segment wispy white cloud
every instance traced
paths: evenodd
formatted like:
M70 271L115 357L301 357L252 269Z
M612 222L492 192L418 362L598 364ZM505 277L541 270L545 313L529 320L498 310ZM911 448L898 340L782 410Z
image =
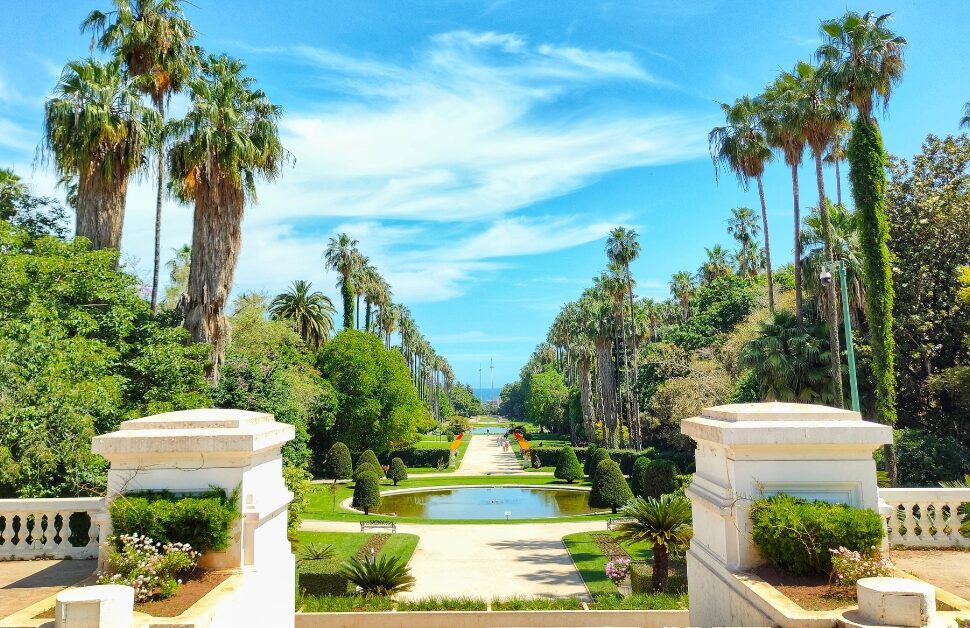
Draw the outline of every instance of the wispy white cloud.
M502 344L534 341L534 336L518 336L487 334L478 330L474 330L460 333L435 335L430 337L430 342L436 345L459 344Z

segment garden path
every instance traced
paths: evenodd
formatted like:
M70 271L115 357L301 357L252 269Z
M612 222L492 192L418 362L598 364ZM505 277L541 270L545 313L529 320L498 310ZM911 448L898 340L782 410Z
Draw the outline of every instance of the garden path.
M449 475L460 476L479 476L488 474L509 475L525 473L520 462L512 451L503 451L501 445L497 443L494 435L483 435L472 436L464 455L459 468Z
M92 575L97 567L96 560L22 560L0 561L0 619L26 608L55 594L66 587L74 585Z
M403 599L414 599L432 596L462 596L483 599L492 599L514 597L563 597L576 596L589 601L589 595L582 580L561 540L564 535L605 529L605 521L591 521L552 523L438 525L434 524L398 524L398 531L415 534L420 537L409 567L417 581L413 590L399 596ZM358 522L305 521L300 529L310 531L360 531Z
M943 590L958 596L964 600L970 601L970 570L967 566L970 552L955 550L913 549L897 549L892 551L890 557L896 567L938 587Z

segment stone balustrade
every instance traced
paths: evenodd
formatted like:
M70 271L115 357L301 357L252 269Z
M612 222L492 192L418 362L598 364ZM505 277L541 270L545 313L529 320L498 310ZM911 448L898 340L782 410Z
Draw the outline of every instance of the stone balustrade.
M879 498L889 505L894 514L888 520L890 544L908 547L933 547L937 548L970 547L970 488L880 488Z
M57 559L69 558L78 559L97 558L101 531L107 522L105 500L101 497L78 498L0 499L0 560L29 560L43 557Z

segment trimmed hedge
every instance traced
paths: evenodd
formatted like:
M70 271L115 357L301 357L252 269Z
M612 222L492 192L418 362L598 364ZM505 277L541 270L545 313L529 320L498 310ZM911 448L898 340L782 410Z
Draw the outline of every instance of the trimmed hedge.
M643 491L644 479L647 469L651 463L650 459L645 456L640 456L635 460L633 469L630 475L630 480L631 488L635 496L643 496Z
M609 455L609 451L604 448L596 448L590 455L589 461L587 466L588 468L587 474L591 481L594 480L602 462L608 460L612 460Z
M334 561L328 560L311 560L301 563L298 572L298 588L306 595L346 596L349 588L349 580L340 574L342 565Z
M582 466L571 447L568 445L562 448L557 463L554 475L555 478L571 483L577 480L582 480L584 475Z
M609 459L604 459L598 465L592 481L593 485L588 498L588 505L595 508L609 507L614 514L633 497L632 493L616 462Z
M113 533L117 535L128 535L136 533L149 536L156 542L169 543L187 543L195 550L201 552L225 550L230 544L232 523L239 517L239 489L228 495L220 489L213 489L200 496L178 497L167 491L130 493L116 498L112 503L110 509Z
M405 465L409 468L437 468L439 461L443 461L444 466L448 465L450 453L448 449L424 449L406 448L404 449L393 450L386 454L385 459L389 462L394 458L400 458Z
M632 590L632 594L647 593L653 593L652 586L652 570L648 565L640 563L632 563L630 566L630 575Z
M830 550L841 546L868 556L881 542L884 531L880 515L872 510L816 501L811 502L784 494L754 501L750 513L753 541L767 560L796 574L829 574L832 568Z
M658 450L648 447L641 451L625 449L608 449L609 456L620 465L622 472L626 475L631 475L636 458L645 456L653 460L670 460L686 473L694 472L694 451L684 452L669 450ZM534 456L538 456L541 466L549 466L554 467L558 465L560 446L541 446L530 448ZM585 465L589 448L575 446L574 450L579 461L584 464L584 471L586 475L591 475L591 470L587 469Z
M361 461L358 465L353 474L353 480L357 481L363 473L371 473L380 478L380 471L377 465L369 462L365 462Z
M392 480L395 486L401 481L408 479L408 471L406 466L399 457L394 457L391 461L387 475L388 479Z

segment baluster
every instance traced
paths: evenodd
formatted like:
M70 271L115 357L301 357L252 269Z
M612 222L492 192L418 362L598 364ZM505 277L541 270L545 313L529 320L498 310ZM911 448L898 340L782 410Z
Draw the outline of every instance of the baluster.
M55 551L57 551L63 554L64 545L62 536L57 529L57 518L60 512L55 510L49 514L49 537L50 547Z
M952 547L959 547L961 539L960 529L961 525L961 518L959 513L960 501L955 502L947 502L946 505L949 510L949 517L947 521L947 526L950 530L945 536L946 545Z
M903 524L906 528L906 540L913 544L920 540L920 535L917 535L916 530L918 526L918 520L914 513L914 508L918 504L911 502L904 502L904 517Z
M88 544L84 547L88 548L98 546L100 542L100 525L98 515L92 512L88 512L90 519L89 539Z
M49 513L45 511L38 511L35 515L35 546L41 554L49 554L56 547L51 537L50 530L51 526ZM45 528L45 516L47 519Z
M65 555L73 555L75 551L70 539L73 533L70 524L71 512L64 511L62 514L63 525L61 534Z

